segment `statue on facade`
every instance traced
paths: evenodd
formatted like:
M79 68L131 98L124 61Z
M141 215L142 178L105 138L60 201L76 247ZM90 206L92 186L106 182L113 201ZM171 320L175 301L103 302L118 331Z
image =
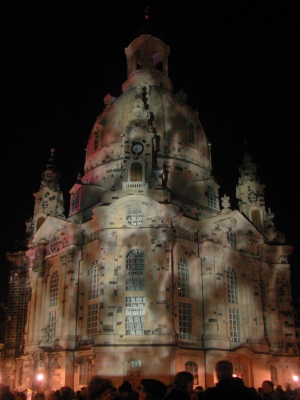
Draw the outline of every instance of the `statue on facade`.
M49 324L47 325L41 329L42 333L42 341L45 342L49 342L51 337L51 329Z
M140 127L146 126L147 116L148 118L148 113L145 109L143 101L139 98L134 102L133 109L133 110L128 113L128 122L129 126L133 126Z

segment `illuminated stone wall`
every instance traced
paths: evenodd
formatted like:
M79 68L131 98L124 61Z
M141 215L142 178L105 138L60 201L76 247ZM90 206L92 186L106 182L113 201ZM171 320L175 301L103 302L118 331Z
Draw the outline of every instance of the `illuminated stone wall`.
M67 218L63 214L63 200L58 183L58 175L53 156L44 174L40 190L36 194L33 220L27 223L28 250L20 255L20 263L26 265L26 284L18 286L18 297L23 298L30 288L30 299L24 304L21 324L15 326L14 348L18 347L18 354L8 354L4 361L11 386L19 390L29 387L48 391L66 385L76 389L87 385L93 373L112 378L117 388L126 378L136 387L142 378L158 378L169 384L177 371L188 370L194 374L194 384L208 387L215 383L214 364L224 357L233 362L235 374L243 378L247 386L259 387L264 379L273 379L275 384L284 384L292 381L292 373L299 372L299 351L296 341L291 298L288 257L293 249L285 244L284 235L274 227L274 213L265 209L264 186L257 181L256 166L249 155L245 154L237 187L239 210L231 210L229 196L218 197L219 186L211 172L210 148L197 113L186 104L186 95L182 92L174 96L168 74L168 46L150 35L142 35L127 47L128 78L123 85L123 94L117 99L109 95L104 98L105 108L96 121L88 140L84 174L70 190L70 212ZM35 379L40 372L45 377L41 383ZM6 336L5 350L9 348L11 337ZM11 282L11 302L14 293L14 278Z

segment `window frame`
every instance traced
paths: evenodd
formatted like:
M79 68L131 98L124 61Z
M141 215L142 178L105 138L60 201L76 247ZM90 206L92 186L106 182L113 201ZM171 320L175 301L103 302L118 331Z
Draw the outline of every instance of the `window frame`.
M178 261L178 295L179 297L190 298L190 276L189 274L190 270L189 265L186 259L182 258L181 257Z
M88 300L91 300L99 297L100 291L100 266L97 260L95 260L92 264L88 272L89 280L89 291Z
M125 323L126 335L137 336L141 336L145 334L145 296L126 296L125 301Z
M145 291L145 283L146 279L145 272L145 256L143 252L139 249L133 249L128 252L126 256L125 277L126 275L126 291Z
M192 304L187 302L179 302L178 305L178 315L179 313L178 322L178 337L182 339L191 339L192 335Z
M209 207L216 208L218 207L218 196L216 195L216 191L214 187L212 186L208 186L207 189L206 193L208 204Z

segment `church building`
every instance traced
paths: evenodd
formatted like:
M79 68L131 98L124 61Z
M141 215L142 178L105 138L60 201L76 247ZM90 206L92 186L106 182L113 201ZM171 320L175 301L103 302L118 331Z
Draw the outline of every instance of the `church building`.
M274 384L293 383L293 375L300 375L299 349L296 342L291 292L289 257L293 249L285 241L285 236L274 227L274 214L265 207L264 184L259 181L256 165L248 153L240 162L240 176L235 189L240 209L231 209L229 196L219 197L219 186L212 173L210 146L197 113L187 105L185 92L174 93L168 73L168 59L170 48L157 37L147 34L137 37L125 50L127 65L127 78L117 99L109 94L104 98L104 110L97 118L87 141L84 173L70 190L70 210L67 218L64 213L64 201L53 149L39 189L34 195L34 207L32 219L26 223L27 249L6 254L11 263L9 296L4 345L0 361L2 382L17 390L55 390L66 385L76 390L86 385L94 374L110 378L117 388L126 378L135 389L143 378L157 378L169 385L177 372L186 370L193 374L195 386L210 387L217 382L213 368L218 360L227 359L233 363L235 375L241 377L247 386L260 387L263 380L272 380Z

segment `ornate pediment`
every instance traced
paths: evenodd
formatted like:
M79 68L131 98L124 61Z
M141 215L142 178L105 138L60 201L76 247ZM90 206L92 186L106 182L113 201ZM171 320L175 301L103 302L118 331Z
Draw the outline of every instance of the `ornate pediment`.
M171 216L176 214L176 207L167 205L162 205L154 200L140 195L134 195L129 197L115 201L114 203L108 206L98 206L93 209L94 218L99 221L99 225L103 228L107 227L112 228L127 228L150 227L164 224L166 218L171 218Z
M53 217L49 216L32 238L28 245L29 248L34 248L41 245L41 244L45 245L52 239L56 232L60 232L61 231L70 229L71 230L76 231L80 230L80 227L73 223L68 221Z

